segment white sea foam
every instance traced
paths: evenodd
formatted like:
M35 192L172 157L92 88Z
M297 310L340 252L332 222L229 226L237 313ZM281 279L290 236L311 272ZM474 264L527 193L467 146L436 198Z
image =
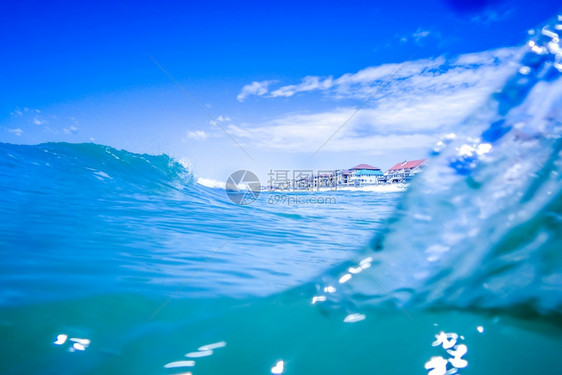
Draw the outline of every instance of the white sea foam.
M212 179L200 177L197 179L197 183L203 186L211 188L220 189L226 189L226 183L221 181L219 181ZM242 183L238 184L236 184L236 188L240 190L251 190L250 186L246 184ZM231 187L230 183L229 186Z
M225 182L221 182L216 180L200 177L197 179L197 183L203 186L211 188L221 189L225 189L226 185Z
M338 187L337 190L340 191L353 191L374 192L385 193L398 192L402 192L406 190L408 185L406 184L382 184L378 185L374 185L359 187Z

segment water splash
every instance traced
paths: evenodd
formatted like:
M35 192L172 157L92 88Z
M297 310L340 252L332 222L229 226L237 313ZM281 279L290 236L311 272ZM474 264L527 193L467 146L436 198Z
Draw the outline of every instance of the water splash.
M439 142L425 171L413 184L401 202L399 211L383 235L377 237L367 255L373 259L372 267L365 271L372 277L353 277L346 269L352 270L359 265L348 264L329 275L317 286L318 292L328 285L340 284L337 293L328 295L322 308L341 307L355 313L362 307L372 308L390 303L408 309L451 306L459 307L511 309L516 306L542 314L559 314L562 306L562 295L556 291L562 290L561 224L562 204L562 53L559 36L561 21L557 20L536 32L534 38L527 43L511 78L481 109L458 127L458 133Z

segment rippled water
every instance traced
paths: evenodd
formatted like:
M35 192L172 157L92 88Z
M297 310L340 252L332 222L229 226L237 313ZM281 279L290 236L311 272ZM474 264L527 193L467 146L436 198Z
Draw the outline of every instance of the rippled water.
M265 193L252 206L236 206L220 191L195 184L189 171L166 156L139 155L91 144L0 145L0 249L1 255L0 372L10 374L28 373L267 374L348 374L523 374L562 373L562 253L562 140L562 54L557 34L562 26L555 20L526 45L512 77L479 111L458 126L454 135L438 143L428 166L406 193L338 192L317 193L336 198L336 204L279 206L269 203Z
M361 250L391 212L399 193L382 194L330 192L308 195L327 198L326 204L290 204L276 195L264 193L253 206L239 206L230 201L223 190L206 188L193 182L190 172L166 156L137 155L94 144L47 144L35 146L2 145L2 236L1 240L3 261L0 277L3 286L0 297L5 304L29 303L41 299L65 299L97 293L115 293L138 292L152 296L228 296L267 295L310 280L317 274L349 258L346 252ZM174 291L197 271L187 287Z

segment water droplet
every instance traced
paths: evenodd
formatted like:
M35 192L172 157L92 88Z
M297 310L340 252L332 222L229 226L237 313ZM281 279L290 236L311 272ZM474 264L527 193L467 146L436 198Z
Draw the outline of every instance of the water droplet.
M273 368L272 366L271 373L274 374L282 374L284 370L284 363L281 359L280 362L279 360Z

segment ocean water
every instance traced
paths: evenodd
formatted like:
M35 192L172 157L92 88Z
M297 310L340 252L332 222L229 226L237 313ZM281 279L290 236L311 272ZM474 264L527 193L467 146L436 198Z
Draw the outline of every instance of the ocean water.
M235 205L222 191L197 184L193 173L168 156L141 155L94 144L0 145L0 373L5 374L267 374L562 374L562 137L562 56L559 37L561 19L538 30L522 49L519 60L513 62L513 76L477 112L455 127L455 132L437 143L427 167L404 192L341 191L285 194L264 193L250 206ZM306 204L321 196L325 204ZM303 198L296 205L286 197Z

